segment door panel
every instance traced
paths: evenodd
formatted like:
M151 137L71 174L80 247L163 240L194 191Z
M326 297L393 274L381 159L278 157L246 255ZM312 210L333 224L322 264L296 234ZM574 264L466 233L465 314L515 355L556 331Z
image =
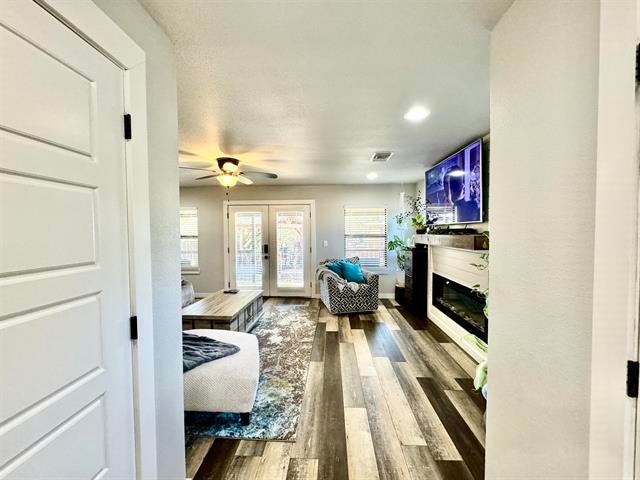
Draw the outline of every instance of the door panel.
M32 1L0 2L0 386L0 478L135 478L131 349L128 330L129 300L124 149L122 134L123 94L123 72L118 67Z
M103 399L100 398L63 423L45 441L33 448L26 454L28 461L22 462L4 478L9 480L43 479L47 478L64 479L93 479L106 463L105 442L105 416ZM68 461L71 456L73 461Z
M269 205L269 211L270 243L275 249L271 256L271 263L270 296L310 296L310 254L309 249L310 241L310 207L306 205Z
M0 410L0 422L3 422L25 408L25 405L32 405L52 392L55 392L81 378L89 372L100 368L101 360L99 310L98 299L94 296L41 310L34 313L15 317L10 321L13 325L5 329L0 337L0 364L11 364L11 368L0 369L0 385L13 385L12 389L4 389ZM75 335L86 340L76 343ZM74 335L60 335L59 332L74 333ZM29 339L28 345L25 349L24 339ZM24 381L38 377L39 381ZM14 359L20 358L19 362L9 363Z
M95 235L94 219L95 213L94 190L90 188L65 184L55 181L37 179L14 175L0 174L0 191L2 191L2 202L0 206L0 215L3 231L3 248L14 254L0 257L0 274L17 273L25 273L35 270L59 268L90 263L95 263Z
M71 68L5 29L0 29L0 45L2 45L3 65L15 67L3 69L0 79L0 103L3 107L0 111L0 124L11 129L58 144L67 148L90 154L91 145L92 83ZM32 115L33 111L40 111L43 105L47 106L46 113L39 115Z
M245 207L229 206L229 222L230 274L232 288L243 289L262 289L268 296L269 288L269 268L268 255L263 252L264 245L268 243L268 209L264 206L253 206Z

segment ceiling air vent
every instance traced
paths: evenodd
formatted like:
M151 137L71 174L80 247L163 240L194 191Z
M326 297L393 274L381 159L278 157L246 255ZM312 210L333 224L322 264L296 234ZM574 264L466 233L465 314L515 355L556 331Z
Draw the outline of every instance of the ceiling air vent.
M373 154L371 158L371 162L385 162L389 160L393 154L393 152L387 151L378 151Z

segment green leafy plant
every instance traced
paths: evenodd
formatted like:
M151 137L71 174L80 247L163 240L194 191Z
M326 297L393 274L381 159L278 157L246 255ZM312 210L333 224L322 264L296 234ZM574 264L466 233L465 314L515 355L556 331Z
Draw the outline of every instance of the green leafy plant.
M402 238L397 235L393 235L395 236L388 242L387 247L389 251L396 251L396 259L399 270L404 270L404 265L406 257L406 252L409 248L408 241Z
M427 212L426 206L427 206L429 202L423 198L420 190L418 189L415 196L409 194L405 194L406 209L395 216L396 222L401 228L410 222L412 227L418 230L429 230L430 226L434 223L437 217Z

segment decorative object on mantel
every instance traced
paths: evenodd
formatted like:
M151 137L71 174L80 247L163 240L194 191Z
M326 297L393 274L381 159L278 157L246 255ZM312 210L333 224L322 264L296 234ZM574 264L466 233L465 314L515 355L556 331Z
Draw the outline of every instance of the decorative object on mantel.
M436 220L436 217L427 211L426 208L428 201L424 200L420 190L418 189L415 196L407 194L404 195L404 199L407 209L395 216L398 226L402 227L410 220L416 234L425 234Z
M489 236L484 234L463 234L459 235L455 234L437 235L429 234L427 238L428 245L435 246L474 250L489 250Z

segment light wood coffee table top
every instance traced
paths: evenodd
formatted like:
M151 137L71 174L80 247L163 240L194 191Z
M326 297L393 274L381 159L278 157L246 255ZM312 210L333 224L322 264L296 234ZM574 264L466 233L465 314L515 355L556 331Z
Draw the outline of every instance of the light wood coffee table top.
M222 289L194 303L187 306L182 309L182 315L183 319L190 320L204 319L211 320L226 320L230 321L244 308L257 298L261 296L263 292L262 290L241 290L235 294L225 294Z

